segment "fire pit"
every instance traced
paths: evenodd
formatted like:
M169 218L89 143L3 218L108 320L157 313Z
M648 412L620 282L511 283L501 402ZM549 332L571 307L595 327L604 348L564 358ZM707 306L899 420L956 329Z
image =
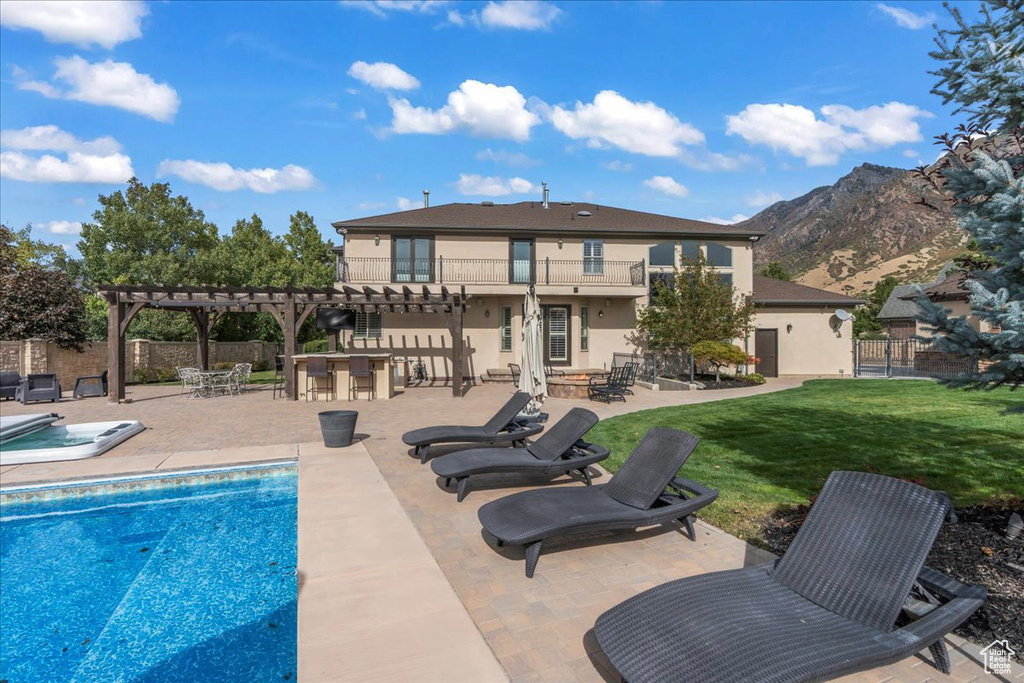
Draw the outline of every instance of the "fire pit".
M591 377L605 375L609 371L600 369L566 369L563 374L547 376L548 395L554 398L587 399L589 382Z

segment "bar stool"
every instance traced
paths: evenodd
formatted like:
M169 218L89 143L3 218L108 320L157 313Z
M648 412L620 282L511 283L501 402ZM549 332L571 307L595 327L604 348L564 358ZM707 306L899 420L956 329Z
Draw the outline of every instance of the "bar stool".
M275 373L272 388L272 399L276 399L279 393L283 398L285 387L284 364L283 356L275 356Z
M306 377L307 381L306 390L306 401L309 402L311 394L314 400L318 399L320 388L320 380L326 380L327 390L327 400L330 401L333 397L334 392L333 379L333 373L329 372L328 359L323 356L310 356L307 360L307 366Z
M351 400L355 400L358 398L359 384L358 379L368 379L368 400L373 400L376 396L376 386L374 366L372 359L368 356L349 356L349 395Z

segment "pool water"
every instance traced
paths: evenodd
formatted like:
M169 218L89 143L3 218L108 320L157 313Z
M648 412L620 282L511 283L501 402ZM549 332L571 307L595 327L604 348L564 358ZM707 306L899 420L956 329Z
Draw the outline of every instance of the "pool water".
M9 440L0 445L0 451L9 451L48 448L57 448L74 446L93 442L105 429L83 430L79 428L70 432L67 426L48 426L43 428Z
M273 476L245 476L234 480L24 502L0 502L0 682L121 681L150 682L295 681L297 629L297 477L292 466Z

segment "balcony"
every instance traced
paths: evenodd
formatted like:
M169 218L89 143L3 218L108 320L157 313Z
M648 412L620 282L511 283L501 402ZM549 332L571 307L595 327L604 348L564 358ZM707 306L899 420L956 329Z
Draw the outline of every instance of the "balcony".
M522 285L526 284L585 287L646 287L646 270L645 261L571 260L538 259L533 261L500 259L403 259L351 257L337 259L337 282L362 285L379 284L425 284L429 283L463 285Z

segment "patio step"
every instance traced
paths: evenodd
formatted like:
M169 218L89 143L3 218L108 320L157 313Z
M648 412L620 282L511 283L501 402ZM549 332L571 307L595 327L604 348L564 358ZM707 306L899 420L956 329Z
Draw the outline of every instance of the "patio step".
M513 383L511 371L506 368L504 369L488 369L485 374L480 376L481 381L486 384L501 383Z

